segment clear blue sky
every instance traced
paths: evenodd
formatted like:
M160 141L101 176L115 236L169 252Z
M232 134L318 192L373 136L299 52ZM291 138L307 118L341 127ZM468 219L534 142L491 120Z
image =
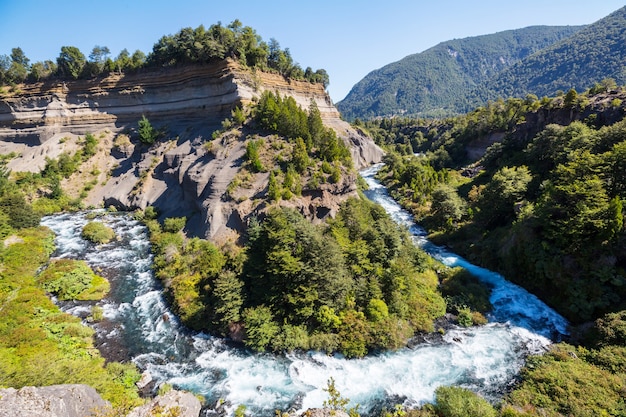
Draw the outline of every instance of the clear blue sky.
M534 25L578 25L592 23L625 5L621 0L534 0L514 1L492 0L385 0L381 1L311 0L148 0L0 0L0 54L9 55L13 47L20 47L32 62L57 59L61 46L77 46L87 57L95 45L107 46L115 57L124 47L132 53L138 49L148 54L161 36L175 33L183 27L209 26L220 21L225 25L238 18L244 25L253 27L265 41L275 37L283 48L289 48L295 61L303 67L325 68L330 76L329 91L334 102L342 100L353 86L371 71L411 54L420 52L446 40L492 33Z

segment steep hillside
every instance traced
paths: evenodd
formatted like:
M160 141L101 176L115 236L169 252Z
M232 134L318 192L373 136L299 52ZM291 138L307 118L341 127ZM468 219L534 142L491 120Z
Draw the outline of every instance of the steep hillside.
M534 53L571 35L581 28L573 26L561 27L536 26L517 30L512 30L489 35L452 40L441 43L421 53L408 56L399 61L372 72L354 86L346 98L336 105L346 119L369 118L377 116L450 114L467 107L465 96L480 83L493 77L498 73Z
M435 233L440 242L451 246L464 256L497 271L537 295L574 323L583 323L626 308L623 272L626 262L623 205L626 194L624 167L626 91L623 87L608 91L536 100L502 99L467 114L441 121L399 119L368 122L367 127L379 141L408 155L404 157L391 152L386 159L389 175L385 177L390 193L413 212L426 228ZM423 156L412 157L414 152Z
M82 135L95 134L97 146L91 157L63 181L64 187L87 206L113 205L123 209L145 208L152 205L157 207L164 216L186 216L191 219L189 227L194 234L215 238L228 236L234 231L240 231L250 215L264 209L269 173L261 173L245 181L239 177L248 142L266 136L265 144L273 143L273 137L255 129L254 125L238 127L222 123L237 106L247 108L266 90L291 98L304 110L315 104L324 123L333 127L349 148L356 168L381 160L382 152L371 140L342 121L321 84L286 79L281 75L243 69L236 61L226 60L212 65L189 65L134 74L129 76L115 75L93 80L24 85L15 93L2 96L0 102L0 153L17 153L7 166L15 173L24 171L37 172L46 169L49 160L75 154L85 144ZM304 190L302 196L282 203L296 207L310 218L321 218L336 211L340 202L356 192L355 175L346 171L340 181ZM161 139L151 146L138 141L137 126L143 115L161 132ZM265 152L278 158L279 150L266 147ZM234 189L239 189L236 199L232 197ZM246 187L236 187L243 182Z
M523 97L529 93L539 96L551 96L559 90L566 91L573 88L579 91L584 91L605 78L613 78L620 85L626 84L626 73L623 68L626 57L626 6L591 25L586 27L570 37L543 50L510 67L479 88L476 93L480 100L492 99L499 97Z

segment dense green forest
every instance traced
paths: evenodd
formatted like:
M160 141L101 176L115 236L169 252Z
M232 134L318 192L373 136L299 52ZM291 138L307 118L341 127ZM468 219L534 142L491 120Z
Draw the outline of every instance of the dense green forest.
M529 93L540 96L553 95L559 90L566 91L573 88L579 91L587 89L600 79L611 77L621 85L626 84L626 74L623 69L623 63L626 56L626 51L623 46L626 41L626 8L621 8L608 16L586 27L563 41L546 48L503 71L479 87L475 93L480 102L501 97L522 97Z
M424 115L433 116L454 114L468 109L467 94L484 81L489 79L506 68L530 55L575 33L581 27L546 27L537 26L501 32L495 34L451 40L437 45L421 53L410 55L397 62L392 63L372 72L354 86L350 92L337 106L345 119L352 120L356 118L367 119L377 116Z
M370 123L370 130L381 143L392 144L397 151L387 155L387 166L382 175L394 195L443 240L454 242L455 248L480 263L500 271L508 278L536 293L572 321L583 322L624 308L624 271L622 201L625 197L622 170L622 141L626 140L620 94L597 93L617 87L608 79L589 91L579 94L572 90L562 97L538 100L531 97L491 103L466 115L440 121L412 120L390 120ZM493 142L479 161L469 160L467 151L476 140L492 136L503 140ZM616 121L605 126L599 120ZM544 123L530 123L539 117Z
M566 92L572 88L581 91L588 89L601 79L612 78L620 84L626 83L626 75L623 70L626 36L626 8L622 8L602 19L586 27L534 27L444 42L421 53L412 55L372 72L356 84L346 98L336 105L347 120L397 116L428 117L443 117L465 113L492 100L522 97L531 94L539 97L556 95L560 91Z
M626 326L626 263L623 203L625 199L626 122L622 105L624 90L616 86L614 80L606 80L579 94L573 89L560 97L500 100L462 116L442 120L386 119L359 124L387 148L386 166L379 175L394 196L428 228L432 239L448 245L471 260L495 270L536 294L575 324L570 343L555 344L547 355L530 358L522 373L522 380L507 396L497 413L504 416L548 416L626 415L623 391L626 384ZM466 152L478 141L490 137L498 138L477 161ZM477 401L471 393L453 392L457 411ZM429 406L415 415L443 415ZM498 415L493 409L475 415Z
M184 28L174 35L165 35L154 44L153 49L148 55L138 50L131 54L125 48L115 58L111 58L109 47L96 45L87 58L76 46L63 46L56 61L48 60L31 64L28 58L20 47L13 48L10 55L0 55L0 85L13 85L24 82L36 82L49 79L86 79L106 75L112 72L135 72L144 69L167 67L200 63L208 63L229 58L237 60L242 65L264 71L277 72L288 78L306 80L327 86L329 82L328 74L322 68L314 71L309 67L305 69L293 61L289 49L282 49L278 41L272 38L269 42L264 42L252 27L244 26L238 19L225 26L220 23L211 25L208 29L201 25L196 28Z
M212 243L199 239L185 239L178 229L185 224L171 225L177 219L167 220L164 225L149 223L156 255L155 266L157 276L167 282L175 306L185 323L198 330L208 330L227 336L243 324L246 346L258 351L290 351L295 349L339 351L349 357L362 356L373 350L399 348L417 331L434 331L433 320L445 313L446 303L437 290L438 280L429 258L414 246L380 208L362 200L354 199L346 202L335 219L327 225L315 226L296 211L277 207L269 211L262 221L253 223L248 230L248 242L244 248L217 248Z

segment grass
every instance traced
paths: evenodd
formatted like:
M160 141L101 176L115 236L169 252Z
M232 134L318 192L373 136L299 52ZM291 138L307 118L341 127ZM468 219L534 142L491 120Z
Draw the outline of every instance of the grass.
M0 323L0 386L19 388L26 386L43 386L72 383L92 385L103 398L111 402L121 415L131 408L142 403L134 383L141 377L133 364L106 363L93 345L93 330L81 324L80 319L60 311L47 296L36 276L36 272L46 264L53 249L53 233L45 227L20 230L18 237L22 240L7 247L0 248L0 312L2 316ZM97 287L101 288L102 282L96 278Z

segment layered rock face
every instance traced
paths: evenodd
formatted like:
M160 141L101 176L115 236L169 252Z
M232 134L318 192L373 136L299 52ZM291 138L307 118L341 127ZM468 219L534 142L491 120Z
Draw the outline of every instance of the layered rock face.
M234 61L227 60L216 64L155 70L129 75L110 75L103 79L69 82L50 82L24 86L17 94L0 96L0 153L16 152L19 156L11 160L8 167L12 170L37 172L45 166L46 158L56 158L63 152L73 153L80 147L80 135L91 133L99 137L98 153L64 184L78 194L81 186L88 182L92 183L84 203L94 206L111 205L124 209L144 208L150 205L158 207L165 216L188 216L192 233L216 239L242 229L250 216L266 208L250 201L264 197L267 186L267 176L256 179L250 187L240 192L236 200L227 195L227 188L235 179L244 161L246 134L227 135L207 146L214 132L235 106L252 102L266 90L293 97L303 109L308 109L312 101L316 103L325 124L334 129L349 147L357 169L380 161L383 153L371 139L342 120L322 85L301 81L288 80L279 75L243 69ZM339 184L325 184L320 189L284 203L293 206L312 219L320 219L335 212L341 202L351 195L356 195L355 176L344 176ZM144 114L156 128L165 130L169 139L148 148L135 140L120 141L120 133L133 131Z

